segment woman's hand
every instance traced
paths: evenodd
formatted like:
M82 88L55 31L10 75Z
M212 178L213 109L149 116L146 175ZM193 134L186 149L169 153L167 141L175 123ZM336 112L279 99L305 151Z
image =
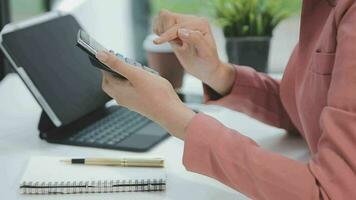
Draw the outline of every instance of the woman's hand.
M107 72L103 72L103 79L102 86L104 91L110 96L117 101L117 103L143 115L158 123L176 137L184 139L185 129L195 113L189 109L181 102L170 83L165 79L139 68L127 64L121 61L113 54L106 52L101 52L96 56L99 60L111 68L111 69L125 77L127 80L116 78Z
M198 78L218 92L223 95L228 93L232 86L235 77L234 74L234 70L233 66L221 62L218 56L216 45L208 20L204 18L188 15L178 14L163 10L157 19L153 28L155 33L160 36L154 41L157 45L166 42L170 42L176 55L180 62L187 72Z

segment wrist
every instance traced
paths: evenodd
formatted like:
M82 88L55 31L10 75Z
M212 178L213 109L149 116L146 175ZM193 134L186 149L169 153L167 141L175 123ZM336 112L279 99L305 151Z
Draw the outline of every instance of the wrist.
M161 119L156 121L172 135L183 140L185 139L185 135L186 129L192 118L197 114L189 108L184 104L180 101L177 105L167 106L167 108L169 108L164 111L165 114L161 115Z
M223 96L229 93L232 87L235 80L235 71L234 66L228 63L220 62L216 70L215 71L205 83L221 95Z

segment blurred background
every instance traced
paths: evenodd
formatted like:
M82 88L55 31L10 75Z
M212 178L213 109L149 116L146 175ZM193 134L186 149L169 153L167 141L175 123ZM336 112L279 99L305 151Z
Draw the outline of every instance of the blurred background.
M231 35L228 35L227 18L226 13L230 13L234 18L245 17L240 14L230 8L236 8L246 1L252 9L244 15L249 16L247 23L253 24L252 18L256 20L256 32L248 25L240 27L245 35L237 33L231 38L247 38L241 36L253 36L255 41L256 37L267 36L270 43L267 54L268 58L266 66L269 73L282 73L292 50L298 40L299 30L299 19L301 7L301 0L278 1L274 0L262 0L264 7L259 5L262 5L261 0L221 0L214 1L198 0L0 0L0 26L10 22L16 22L40 15L48 11L55 11L72 14L78 19L82 26L100 42L110 48L134 58L143 63L147 63L147 51L156 51L147 47L143 47L144 40L151 34L151 25L154 16L158 14L160 9L166 9L177 12L204 16L208 17L211 21L220 56L225 61L231 60L231 54L236 53L234 49L227 49L226 44L230 42ZM260 24L258 20L262 20L266 19L264 9L271 13L272 17L271 21L280 19L273 30L271 35L263 29L258 29ZM3 55L0 56L0 80L11 71L4 60ZM241 22L233 21L231 25L235 26ZM267 2L274 2L273 9ZM251 17L251 13L255 13L257 17ZM223 15L219 15L218 11L222 11ZM249 4L254 1L256 5Z

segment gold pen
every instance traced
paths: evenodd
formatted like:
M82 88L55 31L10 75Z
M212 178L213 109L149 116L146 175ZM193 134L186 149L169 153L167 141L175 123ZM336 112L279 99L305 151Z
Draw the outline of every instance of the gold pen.
M144 167L159 168L163 168L164 166L164 160L160 158L142 158L144 159L136 158L123 158L119 159L103 158L73 158L75 159L62 160L60 161L69 164L74 164L95 165L109 166L130 167Z

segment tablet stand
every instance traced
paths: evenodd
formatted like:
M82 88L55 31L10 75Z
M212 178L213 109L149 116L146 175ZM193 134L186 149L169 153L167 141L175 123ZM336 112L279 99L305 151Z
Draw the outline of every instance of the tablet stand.
M45 139L49 136L47 135L49 131L54 129L57 128L50 119L47 114L43 111L41 113L40 119L38 124L39 136L41 139Z

